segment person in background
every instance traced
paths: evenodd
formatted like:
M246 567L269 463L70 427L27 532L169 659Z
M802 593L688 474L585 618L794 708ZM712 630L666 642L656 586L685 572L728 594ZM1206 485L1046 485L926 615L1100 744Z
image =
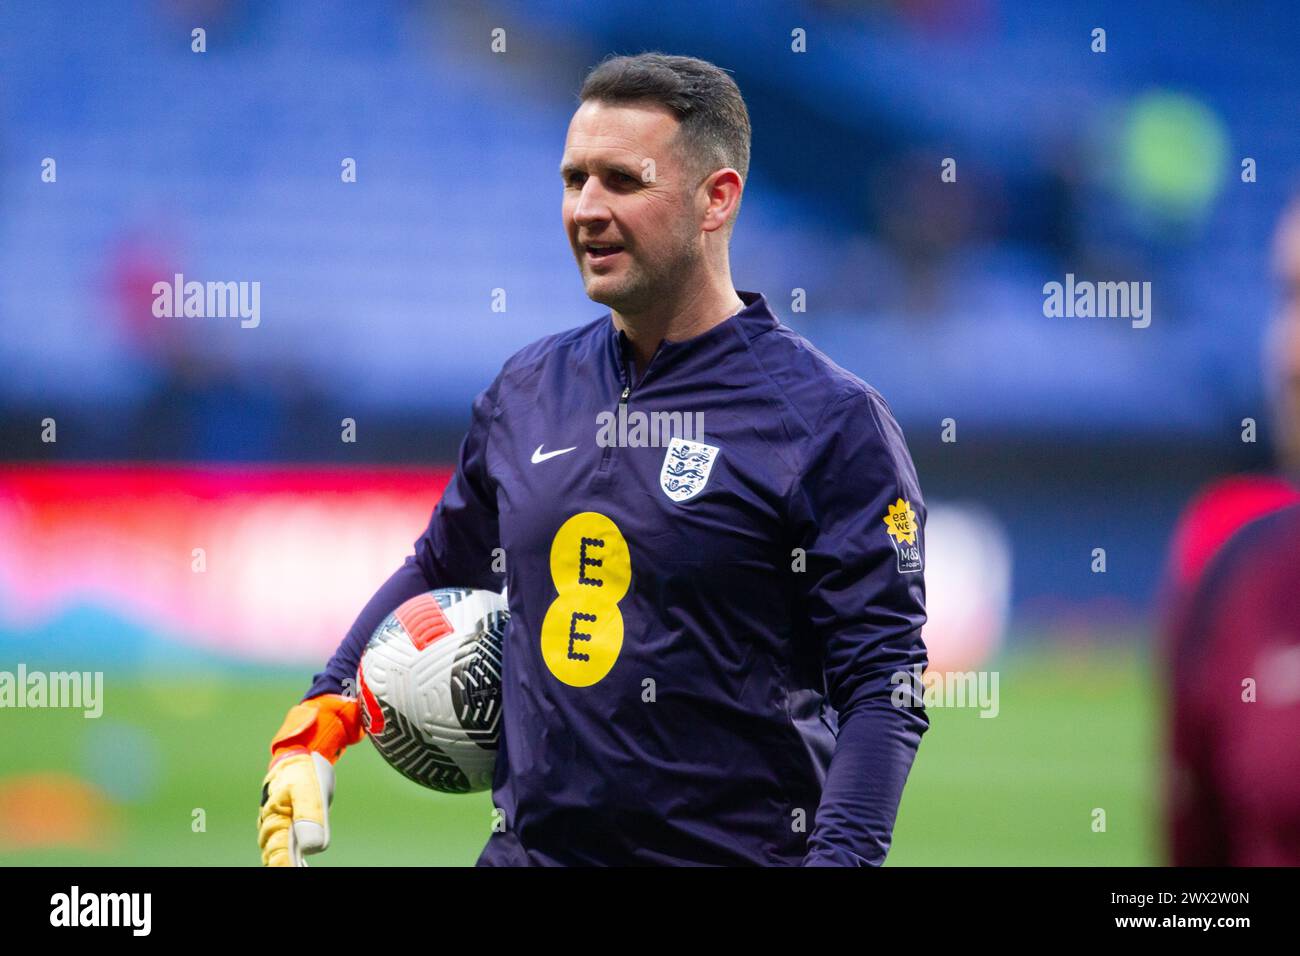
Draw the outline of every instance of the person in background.
M1295 199L1285 210L1275 236L1274 267L1282 299L1268 332L1265 368L1275 420L1276 474L1233 475L1209 485L1189 504L1176 529L1166 576L1161 653L1170 687L1166 717L1168 752L1165 768L1164 809L1167 859L1175 865L1298 865L1300 858L1300 694L1300 477L1300 199Z

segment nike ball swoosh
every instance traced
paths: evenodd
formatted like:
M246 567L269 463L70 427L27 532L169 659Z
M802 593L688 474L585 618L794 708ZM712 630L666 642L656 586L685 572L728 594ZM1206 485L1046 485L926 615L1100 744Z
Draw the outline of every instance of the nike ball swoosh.
M576 450L576 446L544 453L542 451L543 446L539 445L533 454L531 460L534 465L545 461L551 458Z

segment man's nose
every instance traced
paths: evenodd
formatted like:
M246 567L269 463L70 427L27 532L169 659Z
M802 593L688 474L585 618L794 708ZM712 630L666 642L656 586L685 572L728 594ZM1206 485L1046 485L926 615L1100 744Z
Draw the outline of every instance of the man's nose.
M604 221L610 219L610 213L606 195L603 188L595 177L587 178L583 186L573 213L574 220L576 224L582 225Z

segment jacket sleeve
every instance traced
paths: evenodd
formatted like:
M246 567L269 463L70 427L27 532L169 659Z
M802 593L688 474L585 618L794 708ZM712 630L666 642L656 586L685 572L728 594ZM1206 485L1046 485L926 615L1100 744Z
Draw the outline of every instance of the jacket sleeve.
M328 693L347 693L352 687L363 650L377 626L404 601L437 587L470 587L500 591L504 585L504 574L493 570L493 550L499 546L498 516L495 493L486 465L487 444L497 409L500 377L474 400L470 427L461 444L457 466L423 534L415 541L413 552L381 586L360 613L322 672L316 674L304 699Z
M838 736L803 864L808 865L881 865L889 849L899 801L921 738L928 727L920 679L928 660L920 631L925 621L923 568L925 510L913 464L902 433L885 402L872 390L849 395L830 407L815 430L808 461L790 502L796 540L805 551L806 567L796 578L806 617L821 655L827 697L838 718Z

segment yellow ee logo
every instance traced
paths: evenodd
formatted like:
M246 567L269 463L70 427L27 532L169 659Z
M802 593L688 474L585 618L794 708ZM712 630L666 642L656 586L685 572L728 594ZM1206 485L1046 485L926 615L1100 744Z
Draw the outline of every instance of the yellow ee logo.
M618 605L629 589L631 578L630 554L624 536L611 519L597 512L582 512L568 519L557 531L550 550L550 572L558 595L548 608L541 628L541 652L550 672L563 683L576 687L591 686L605 677L616 662L623 643L624 623Z

